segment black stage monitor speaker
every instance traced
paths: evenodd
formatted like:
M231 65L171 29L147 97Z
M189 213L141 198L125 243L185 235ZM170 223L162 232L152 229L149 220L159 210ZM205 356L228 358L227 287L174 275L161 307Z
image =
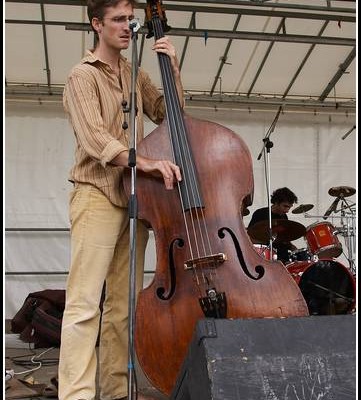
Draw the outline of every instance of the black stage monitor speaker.
M244 319L229 320L225 319L203 319L197 323L193 338L173 391L171 395L171 400L349 400L356 400L356 316L345 315L296 317L288 318Z

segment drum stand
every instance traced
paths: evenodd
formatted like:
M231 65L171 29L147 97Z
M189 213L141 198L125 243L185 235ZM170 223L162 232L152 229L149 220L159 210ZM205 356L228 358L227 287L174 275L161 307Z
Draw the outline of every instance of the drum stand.
M350 269L353 275L356 275L355 252L356 254L356 226L355 222L356 218L355 203L349 204L345 198L341 198L341 208L334 213L341 212L340 220L341 218L341 225L342 227L340 232L344 238L347 249L347 255L345 255L349 263Z

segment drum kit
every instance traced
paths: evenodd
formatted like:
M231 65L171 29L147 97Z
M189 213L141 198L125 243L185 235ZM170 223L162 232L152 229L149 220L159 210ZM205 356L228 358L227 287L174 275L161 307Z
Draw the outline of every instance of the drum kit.
M292 214L304 214L305 218L323 218L324 221L314 223L306 227L298 222L282 219L276 219L271 222L272 241L277 240L285 242L290 242L303 237L307 243L307 247L289 252L289 260L285 266L298 285L306 301L311 315L322 315L347 314L355 312L356 296L356 271L355 260L356 238L356 217L355 204L349 202L346 198L356 193L354 188L346 186L331 187L327 193L336 198L323 216L311 216L306 213L315 207L311 204L302 204L293 209ZM266 259L277 259L276 250L269 246L270 239L269 234L269 221L261 221L248 228L248 233L257 251ZM333 213L339 213L338 219L341 226L336 227L326 219ZM348 268L336 260L342 253L346 256L349 263ZM342 234L347 249L347 253L343 251L343 247L337 236ZM333 214L332 219L337 218Z

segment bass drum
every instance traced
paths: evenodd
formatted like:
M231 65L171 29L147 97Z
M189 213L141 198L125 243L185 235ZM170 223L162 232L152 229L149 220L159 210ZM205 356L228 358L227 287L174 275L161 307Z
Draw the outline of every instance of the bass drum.
M310 315L325 315L348 314L353 312L355 306L356 288L355 278L348 269L341 264L331 259L321 259L317 261L304 261L291 263L286 266L288 270L298 284L307 304Z

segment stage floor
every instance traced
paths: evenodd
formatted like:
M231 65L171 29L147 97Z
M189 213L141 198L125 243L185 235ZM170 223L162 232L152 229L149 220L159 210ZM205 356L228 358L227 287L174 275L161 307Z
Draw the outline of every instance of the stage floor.
M34 380L37 385L25 387L22 383L17 382L9 387L10 381L6 381L5 399L17 398L22 398L26 399L31 398L44 400L50 398L49 396L39 396L32 392L34 389L41 392L41 386L37 384L42 384L51 388L53 387L51 379L57 375L59 356L59 348L42 348L34 349L30 347L28 343L25 343L18 339L18 334L5 334L4 346L5 360L4 365L6 370L12 370L16 373L13 379L30 380ZM139 389L145 394L151 396L157 400L167 400L168 398L153 387L146 378L137 365L136 368L136 375ZM36 368L40 366L41 367L29 373L18 374ZM18 397L20 392L23 387L24 397ZM52 394L50 391L46 393Z

